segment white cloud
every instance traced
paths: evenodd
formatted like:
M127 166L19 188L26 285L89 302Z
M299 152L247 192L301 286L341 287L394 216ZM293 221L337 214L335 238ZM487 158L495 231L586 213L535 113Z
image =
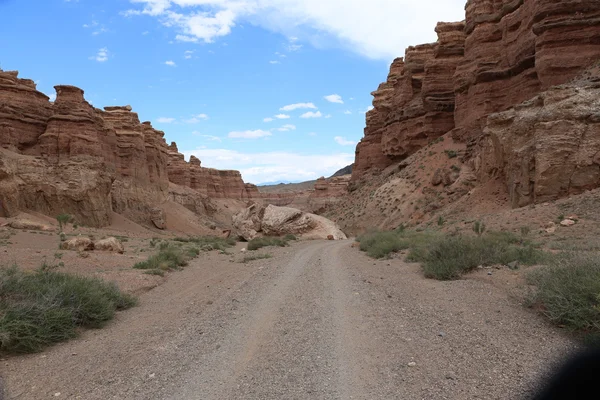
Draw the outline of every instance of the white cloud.
M344 103L342 98L340 95L336 94L331 94L333 95L328 95L323 97L328 101L332 103L337 103L342 104Z
M367 110L363 110L359 112L362 114L364 114L369 111L375 108L371 105L372 106L369 106L365 109Z
M349 115L353 113L349 110L345 110L347 111L344 111L344 114Z
M288 181L303 181L315 179L321 176L328 176L340 169L354 162L354 152L318 155L312 155L287 152L269 152L249 153L225 149L198 149L181 152L188 158L191 154L201 159L204 166L221 169L236 169L240 171L245 181L257 184L281 180Z
M99 50L95 56L88 57L90 58L88 59L94 60L100 62L104 62L108 60L109 56L109 52L107 48L105 47L100 49Z
M332 117L332 115L331 114L327 114L327 116L326 114L324 118L328 119Z
M271 132L262 130L247 130L245 131L234 131L229 133L227 137L234 138L254 139L258 138L270 136L272 135Z
M184 122L190 124L194 124L200 122L201 120L205 120L209 119L208 115L204 114L198 114L189 119L184 120Z
M165 62L165 65L172 66L170 67L175 67L176 65L176 63L171 60L169 60Z
M264 118L263 121L266 122L270 122L274 121L274 119L270 117L266 117L268 118Z
M201 134L201 133L197 131L193 131L192 134L198 136L203 137L210 141L213 141L222 142L222 140L220 137L212 135Z
M164 25L173 29L175 33L209 43L220 37L227 36L237 24L249 22L274 32L281 33L289 38L288 51L298 50L302 43L309 42L316 47L343 47L367 57L389 61L395 57L403 55L404 49L410 45L435 41L436 37L434 30L437 21L458 21L464 19L464 0L371 0L368 4L363 0L129 0L136 5L134 10L124 11L123 15L129 16L142 14L155 17Z
M56 94L54 93L49 95L49 100L50 102L54 102L56 99Z
M161 117L160 117L155 120L159 123L171 123L175 121L175 118Z
M277 129L279 131L284 132L292 130L296 130L296 126L292 124L287 124L283 126L282 127Z
M322 117L322 115L320 111L314 112L310 111L301 115L300 118L318 118Z
M149 31L146 31L142 32L142 35L148 35L149 33Z
M184 52L184 58L187 59L191 59L194 52L195 51L189 50L188 50Z
M280 61L274 60L269 61L270 64L281 64Z
M290 117L289 115L283 114L278 114L274 116L275 118L280 119L289 119Z
M354 98L352 97L350 97L349 100L354 100Z
M298 109L317 109L317 107L312 103L297 103L288 105L285 106L280 108L280 111L292 111Z
M348 140L343 137L339 136L336 136L334 139L337 143L343 146L349 146L354 145L357 143L354 141Z
M190 36L177 34L175 39L180 42L190 42L194 43L198 42L198 38Z
M311 132L307 135L312 136L317 136L317 133L315 132Z

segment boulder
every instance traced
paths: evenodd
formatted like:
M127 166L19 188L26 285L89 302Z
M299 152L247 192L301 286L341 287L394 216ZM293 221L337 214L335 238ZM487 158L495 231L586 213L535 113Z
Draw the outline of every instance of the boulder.
M251 204L247 209L237 214L233 218L234 226L240 231L240 235L246 240L250 240L262 234L272 236L282 236L288 234L299 235L304 238L315 239L328 239L330 236L336 240L346 239L346 236L335 223L323 217L314 214L306 213L298 209L287 207L280 207L272 205L265 207L260 207L256 204Z
M107 237L109 238L102 239L94 242L94 249L96 250L116 252L120 254L124 253L124 247L122 243L117 239L113 237Z
M72 250L80 252L85 251L89 251L94 250L94 242L88 237L84 237L80 236L61 242L60 247L63 250Z
M154 208L150 210L151 214L150 218L155 227L159 229L164 230L166 227L166 215L164 211L162 209L158 208Z

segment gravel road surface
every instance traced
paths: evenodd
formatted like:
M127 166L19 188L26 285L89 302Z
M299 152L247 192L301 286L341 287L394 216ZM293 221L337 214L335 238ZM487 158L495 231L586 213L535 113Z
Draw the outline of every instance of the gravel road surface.
M571 341L539 317L521 306L500 286L474 277L449 283L424 279L418 266L397 260L373 261L351 246L351 241L313 241L297 243L288 248L266 249L275 257L243 264L231 261L227 255L203 254L183 271L171 274L166 283L141 296L139 306L122 313L105 329L84 332L78 339L51 348L40 354L5 358L0 364L6 399L167 399L171 400L366 399L525 399L552 366L576 347Z

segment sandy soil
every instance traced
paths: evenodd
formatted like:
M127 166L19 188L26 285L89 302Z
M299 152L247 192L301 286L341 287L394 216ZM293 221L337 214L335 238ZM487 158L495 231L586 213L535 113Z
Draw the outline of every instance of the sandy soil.
M526 397L554 363L576 348L574 343L535 314L524 308L507 291L507 284L517 279L511 271L495 271L491 277L484 270L452 283L424 279L417 265L405 263L400 259L373 262L348 242L311 241L263 251L274 255L273 259L239 263L240 251L233 256L205 252L183 271L171 274L164 284L140 296L140 306L122 313L105 329L84 332L80 338L51 348L41 354L5 358L0 364L8 399L70 398L75 399L490 399L516 399Z

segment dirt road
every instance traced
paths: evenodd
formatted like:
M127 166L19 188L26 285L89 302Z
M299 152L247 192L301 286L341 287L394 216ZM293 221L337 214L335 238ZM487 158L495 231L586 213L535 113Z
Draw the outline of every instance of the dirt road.
M8 399L42 399L46 398L211 400L218 399L516 399L526 397L545 370L574 346L571 342L536 316L510 299L504 289L475 278L446 283L423 279L418 267L397 260L373 261L349 246L350 241L336 242L313 241L294 244L291 248L269 250L275 258L243 264L231 262L225 255L204 254L183 271L171 275L167 283L141 296L140 306L123 313L105 329L85 332L79 339L53 347L42 354L4 359L1 366Z

